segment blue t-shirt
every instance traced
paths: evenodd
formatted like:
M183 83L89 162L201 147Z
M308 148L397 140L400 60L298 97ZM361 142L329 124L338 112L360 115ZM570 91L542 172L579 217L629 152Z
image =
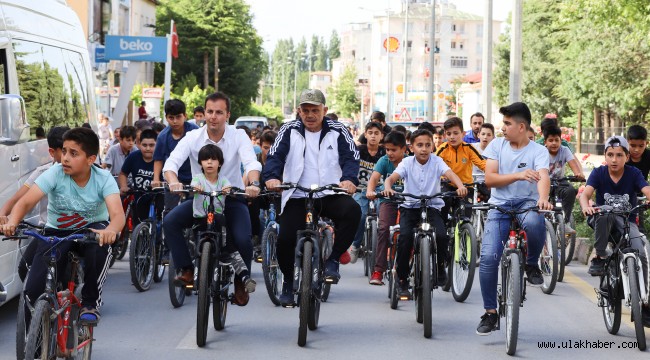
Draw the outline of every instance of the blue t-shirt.
M543 146L531 141L524 147L520 149L513 149L508 141L504 138L497 138L488 144L482 155L487 158L498 161L498 174L511 174L527 170L528 169L538 171L542 169L549 169L549 151ZM509 201L530 200L538 201L539 195L537 188L537 183L531 183L525 180L519 180L505 186L492 188L489 203L497 205L502 205Z
M91 175L85 187L79 187L71 177L63 172L62 164L55 164L36 179L35 184L48 196L47 217L46 227L61 229L73 229L82 228L92 223L110 220L106 205L105 198L112 194L119 194L119 190L116 182L110 172L91 165Z
M623 175L618 183L614 183L609 174L608 166L600 166L592 171L587 181L587 186L592 186L596 191L596 202L597 206L606 205L621 209L628 210L637 205L637 195L643 187L648 186L647 182L643 177L642 172L633 166L625 165ZM637 214L630 214L630 220L634 220Z
M377 192L383 190L383 181L393 173L396 167L389 159L387 155L383 155L377 162L374 167L373 172L378 172L382 176L380 185L376 189ZM392 189L397 192L404 192L404 181L401 177L393 184ZM380 202L388 201L388 199L381 198Z
M184 135L178 139L174 139L171 132L171 127L167 126L160 133L157 138L156 145L153 157L154 161L166 161L181 139L190 131L198 129L197 125L187 122L184 123ZM192 178L190 163L188 158L179 169L177 174L179 181L185 184L189 184L191 182Z
M122 167L121 172L125 174L127 177L131 176L133 183L133 188L139 190L144 190L148 189L153 178L153 161L147 162L143 159L142 152L138 150L127 156Z

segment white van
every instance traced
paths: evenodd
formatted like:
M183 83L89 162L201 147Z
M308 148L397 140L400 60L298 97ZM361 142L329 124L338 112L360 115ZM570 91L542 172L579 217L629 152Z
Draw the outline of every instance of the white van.
M34 169L50 161L46 140L36 140L34 134L36 128L40 126L46 131L55 126L66 125L72 127L88 122L96 130L94 88L88 51L85 36L78 17L74 11L66 5L64 0L27 1L23 0L0 0L0 174L0 204L4 204L19 188ZM17 295L23 287L16 270L19 257L18 244L14 241L1 241L0 246L0 303ZM27 220L37 220L38 208L28 215Z
M268 121L266 117L254 116L241 116L235 121L234 126L246 126L249 130L253 130L259 127L260 129L268 125Z

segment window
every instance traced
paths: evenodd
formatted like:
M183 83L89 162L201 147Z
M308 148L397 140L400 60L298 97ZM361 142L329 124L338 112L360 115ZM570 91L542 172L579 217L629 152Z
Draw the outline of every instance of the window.
M111 14L111 7L110 0L93 0L93 35L98 36L94 40L98 41L102 44L104 44L104 37L108 32Z
M412 42L413 41L409 40L407 42L407 52L411 52L412 50Z
M482 71L482 59L477 59L476 62L476 66L475 71Z
M480 55L481 53L482 55L482 43L481 41L477 41L476 44L476 53Z
M464 42L460 41L459 44L459 48L460 50L464 49Z
M456 49L457 44L456 41L452 41L451 44L451 49Z
M457 25L453 23L452 23L451 27L451 31L454 32L458 31L457 30Z
M41 126L47 129L58 125L78 126L87 121L90 113L89 102L89 90L87 84L86 72L81 55L75 52L41 44L21 40L13 43L16 59L16 67L18 78L20 95L24 98L28 122L32 128Z
M451 58L451 68L467 68L468 64L467 63L467 57L453 56Z
M477 24L476 29L476 36L478 37L482 37L483 35L483 24Z
M6 51L5 49L0 49L0 94L7 94L8 84L7 69L6 62L7 64Z

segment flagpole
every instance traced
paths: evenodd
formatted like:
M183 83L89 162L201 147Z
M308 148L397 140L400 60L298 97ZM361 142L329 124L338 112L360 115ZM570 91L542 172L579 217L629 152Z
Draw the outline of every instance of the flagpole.
M172 62L172 54L174 21L171 19L170 31L167 35L167 60L165 64L164 85L164 102L170 99L170 90ZM162 120L166 122L164 118Z

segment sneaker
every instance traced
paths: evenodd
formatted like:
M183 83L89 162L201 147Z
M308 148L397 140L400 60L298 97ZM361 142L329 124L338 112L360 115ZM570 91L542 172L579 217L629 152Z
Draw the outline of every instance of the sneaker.
M490 335L493 331L498 330L498 314L494 313L490 313L486 312L482 317L481 315L481 320L477 328L476 333L477 335L484 336Z
M161 263L164 265L169 265L170 259L170 251L166 248L165 247L161 256Z
M351 259L351 258L350 254L346 251L340 256L339 260L340 264L346 265L346 264L350 263Z
M324 278L327 283L333 284L337 284L340 278L339 269L339 262L335 260L331 259L328 259L325 264L324 277Z
M286 307L295 307L295 303L293 291L292 283L288 282L283 282L282 285L282 290L279 299L281 306Z
M603 276L604 274L604 266L605 268L606 259L603 259L597 256L596 257L592 259L591 264L588 270L588 274L592 276Z
M642 309L642 320L644 327L649 327L650 329L650 307L648 306L643 306Z
M256 287L256 283L255 280L254 280L248 276L246 276L242 278L242 280L244 284L245 291L248 293L252 293L255 292Z
M189 269L181 271L181 273L174 278L174 285L183 287L190 287L190 289L193 285L194 277L194 272L192 269Z
M576 234L576 230L571 227L569 223L565 223L565 234L568 235L574 235Z
M350 263L354 264L355 263L357 262L358 258L359 248L354 245L352 245L349 250Z
M244 279L240 279L237 277L235 277L234 284L235 289L234 293L234 297L232 303L239 306L246 306L249 301L249 293L245 286Z
M95 307L89 306L85 306L81 309L80 314L80 321L84 324L93 325L97 325L101 317L99 312Z
M412 296L409 288L409 284L408 280L399 280L399 284L398 295L400 300L405 300L403 301L412 300Z
M382 273L378 271L374 271L371 276L371 278L369 282L372 285L384 285L383 280L382 282L383 277Z
M544 279L542 273L537 264L533 265L527 265L526 268L526 277L528 282L532 285L541 285L544 283Z

